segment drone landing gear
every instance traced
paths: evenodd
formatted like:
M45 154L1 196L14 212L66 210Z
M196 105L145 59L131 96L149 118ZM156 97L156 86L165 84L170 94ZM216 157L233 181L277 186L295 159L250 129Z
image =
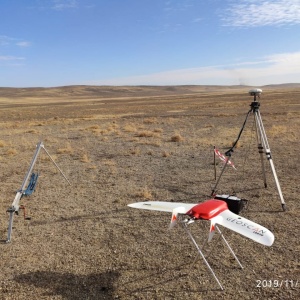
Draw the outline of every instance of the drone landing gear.
M215 273L208 262L203 253L202 250L204 248L205 244L200 248L192 234L188 227L189 221L185 219L184 219L180 221L180 222L183 228L189 237L196 248L197 250L197 255L195 258L194 263L196 260L198 255L200 255L202 258L207 267L218 284L222 291L223 290L225 289L223 287L219 280L215 274ZM220 235L231 253L241 268L242 270L243 268L243 267L234 252L225 238L223 234L217 225L215 225L215 229L217 230Z

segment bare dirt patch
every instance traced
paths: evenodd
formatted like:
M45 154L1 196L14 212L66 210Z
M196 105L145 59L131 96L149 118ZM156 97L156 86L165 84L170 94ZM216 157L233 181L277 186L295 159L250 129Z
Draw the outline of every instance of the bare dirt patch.
M210 263L226 290L221 292L201 260L193 264L196 252L180 227L167 231L171 216L167 214L135 210L126 206L130 203L147 200L176 201L195 203L208 199L214 185L213 150L214 144L223 152L231 146L241 127L253 99L247 94L249 87L187 87L68 87L48 89L0 89L0 129L1 199L0 206L1 254L0 299L216 299L299 299L300 292L299 259L299 170L300 87L263 87L260 109L272 152L276 170L289 211L283 212L272 174L266 160L268 188L264 189L252 117L248 121L244 132L232 158L238 170L228 169L220 182L218 193L234 193L249 200L249 205L242 215L270 229L276 235L273 247L265 247L225 229L225 235L244 267L240 270L224 245L216 240L208 247ZM37 190L31 197L21 199L32 219L26 222L21 214L15 217L11 244L6 244L8 217L6 210L11 204L24 178L37 144L40 139L73 185L68 186L45 153L41 152L36 168L40 174ZM204 222L190 226L200 243L208 237L208 224ZM282 287L275 287L277 279ZM219 162L218 173L222 166Z

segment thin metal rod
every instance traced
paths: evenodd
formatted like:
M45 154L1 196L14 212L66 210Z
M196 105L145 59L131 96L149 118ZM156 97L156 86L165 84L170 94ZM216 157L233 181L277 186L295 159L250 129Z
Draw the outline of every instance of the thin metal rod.
M216 164L216 155L215 151L216 147L214 145L214 179L216 180L217 179Z
M200 249L203 250L207 243L208 243L208 239L205 239ZM193 262L193 265L198 259L199 254L197 251L197 253ZM206 255L206 259L207 258L211 255L212 251L213 250L209 251ZM221 236L219 235L217 239L220 239ZM215 239L215 242L219 241Z
M281 189L278 178L276 172L271 153L271 150L269 146L266 134L261 117L259 110L255 111L255 114L258 125L258 127L260 134L263 146L264 147L267 159L269 161L273 175L276 185L277 189L281 202L283 208L285 211L285 203Z
M257 113L255 112L254 111L255 126L256 130L256 134L258 149L260 156L261 164L262 168L263 178L265 188L267 188L267 182L265 169L263 155L264 151L264 147L262 143L262 139L261 132L259 129L260 127Z
M216 227L219 233L227 246L233 256L241 268L243 269L243 267L239 260L238 259L234 252L225 238L223 234L217 225L214 227Z
M23 192L28 182L33 169L39 154L41 148L44 147L43 143L41 142L39 142L36 147L36 151L31 162L30 166L24 179L21 187L20 190L21 191Z
M46 153L49 157L56 167L60 172L61 174L69 184L70 186L71 184L60 168L58 166L52 158L49 153L43 145L43 149L44 149Z
M8 230L8 234L7 238L6 243L10 243L11 242L11 238L12 230L13 222L15 211L9 211L9 221Z
M198 251L205 263L207 267L210 271L214 278L218 284L220 286L221 290L225 290L224 289L220 282L216 276L202 252L194 238L190 231L187 227L187 224L182 222L181 223L184 229L192 241L194 245Z
M225 237L217 225L214 226L217 228L219 234L218 239L222 238L226 245L229 249L235 259L238 263L241 268L243 269L243 267L242 265L235 254L231 247L225 238ZM205 245L206 245L208 240L205 240L201 248L201 250L203 250ZM198 257L199 254L197 253L195 258L193 262L193 264L197 261ZM212 249L207 256L206 254L206 259L212 253ZM216 240L215 241L216 243Z

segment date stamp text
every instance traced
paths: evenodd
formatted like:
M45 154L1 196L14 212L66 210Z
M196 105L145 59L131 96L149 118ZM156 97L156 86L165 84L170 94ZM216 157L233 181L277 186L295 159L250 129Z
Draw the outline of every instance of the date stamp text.
M277 279L269 280L263 279L265 280L256 280L256 287L259 288L288 288L286 289L292 288L296 288L299 286L298 281L299 280L281 279Z

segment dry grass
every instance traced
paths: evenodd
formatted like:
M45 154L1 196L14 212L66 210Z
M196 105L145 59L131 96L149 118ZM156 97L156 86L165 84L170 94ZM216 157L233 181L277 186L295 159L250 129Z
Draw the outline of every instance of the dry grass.
M99 125L93 125L88 127L84 130L92 132L94 134L98 134L102 133L100 134L105 134L106 131L102 130L104 129L101 129Z
M269 129L268 130L268 134L270 134L272 136L279 136L283 134L286 134L288 131L288 129L286 125L271 125L273 126Z
M153 124L157 123L157 119L155 118L148 118L144 119L143 123L146 124Z
M130 149L130 154L135 155L140 155L141 153L141 149L138 147L134 147L136 148Z
M140 145L147 145L157 147L161 147L162 143L161 140L140 140L135 142Z
M180 133L175 133L170 139L171 142L182 142L184 139Z
M156 133L160 133L160 135L163 131L163 129L161 128L155 128L153 131Z
M87 153L85 153L81 155L81 157L80 161L84 163L89 163L90 162L90 158L89 158Z
M90 131L99 130L100 128L100 126L98 125L91 125L93 126L89 126L89 127L85 129L89 131L90 129Z
M171 214L130 209L127 204L138 201L164 201L198 203L208 198L215 182L213 168L213 144L223 153L236 139L251 101L246 87L215 89L211 87L82 87L18 90L15 96L3 103L0 97L0 152L1 172L0 231L2 235L1 252L0 299L92 299L215 299L216 295L225 299L299 299L299 288L256 288L257 280L271 279L298 280L299 274L298 262L299 222L295 221L300 212L297 194L298 184L299 149L300 89L264 91L260 108L282 190L289 210L283 213L268 161L265 162L268 187L264 188L255 135L250 118L232 159L238 169L227 168L218 188L218 193L232 193L249 200L249 206L241 215L270 229L276 235L273 247L265 247L230 231L223 232L245 269L239 269L221 241L214 238L207 248L210 263L226 290L219 291L206 266L199 261L191 268L196 251L179 226L171 231L167 230ZM30 211L31 221L24 221L22 214L14 217L12 244L6 244L8 217L6 212L23 180L35 149L38 137L42 139L51 156L72 183L69 187L43 150L37 165L40 175L36 192L30 197L23 197L21 201ZM208 224L200 221L189 225L201 245L207 239ZM223 166L220 162L217 170L218 174ZM4 92L9 94L13 91L9 89ZM220 251L211 251L216 246ZM176 142L170 142L172 136Z
M137 130L136 126L132 124L126 124L123 129L125 132L136 132Z
M69 142L64 148L61 148L57 149L57 154L71 154L75 151L74 150Z
M148 187L144 187L135 194L136 197L141 198L145 200L152 200L153 198L152 194Z
M6 150L5 154L8 156L14 156L19 152L17 150L13 148L10 148Z
M147 130L146 130L136 133L136 136L139 137L157 137L161 136L156 132Z
M162 153L162 157L169 157L170 155L170 153L166 151L163 151Z
M103 162L102 163L107 166L115 166L116 165L116 161L112 159L105 159L101 161Z
M35 134L39 134L39 131L34 129L29 129L31 130L26 130L25 133Z

